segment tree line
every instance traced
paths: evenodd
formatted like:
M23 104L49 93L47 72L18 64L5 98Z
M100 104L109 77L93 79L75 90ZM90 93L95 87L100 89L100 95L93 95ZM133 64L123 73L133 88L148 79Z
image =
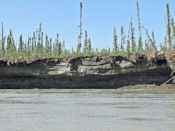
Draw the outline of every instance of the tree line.
M50 38L47 34L42 31L42 24L39 25L38 29L33 32L32 36L28 36L28 40L24 40L21 34L18 42L15 42L12 31L11 29L6 37L4 34L4 27L2 22L1 28L0 49L0 58L16 58L20 59L33 58L38 58L53 57L51 58L58 57L80 56L84 55L85 56L112 55L121 55L128 56L132 55L152 52L156 52L161 50L164 51L170 51L168 52L174 51L175 47L175 24L173 19L170 14L169 3L166 4L166 10L167 14L166 19L166 28L167 32L163 42L159 44L155 42L155 35L153 31L150 35L147 29L141 25L140 10L138 0L136 4L137 8L138 27L139 35L138 39L136 39L135 34L136 29L133 22L131 17L130 23L126 33L123 26L121 26L120 31L120 40L116 29L114 26L113 33L113 48L107 48L97 49L92 48L92 43L87 31L86 30L83 34L82 29L83 3L80 1L80 23L79 27L80 31L78 36L78 40L77 47L70 50L65 48L65 40L61 41L58 32L56 35L55 39ZM147 39L143 40L142 35L144 32L147 38Z

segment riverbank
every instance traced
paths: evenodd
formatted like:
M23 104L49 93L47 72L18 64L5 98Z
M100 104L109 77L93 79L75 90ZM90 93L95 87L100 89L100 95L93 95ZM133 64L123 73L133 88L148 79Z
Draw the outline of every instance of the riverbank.
M129 86L125 86L121 88L113 89L15 89L17 90L11 89L2 89L1 88L0 93L15 93L19 94L24 93L56 93L110 93L117 94L134 93L145 93L150 94L148 93L162 94L166 93L167 94L175 94L175 85L173 84L169 84L161 86L151 85L143 85Z
M33 60L28 60L22 61L11 59L0 59L0 89L32 89L36 88L43 89L49 89L53 88L58 89L113 89L131 85L150 84L160 85L169 79L171 73L174 68L175 58L173 54L169 54L161 52L157 54L154 53L150 55L139 55L127 57L121 56L92 56L82 57L60 58L49 58Z

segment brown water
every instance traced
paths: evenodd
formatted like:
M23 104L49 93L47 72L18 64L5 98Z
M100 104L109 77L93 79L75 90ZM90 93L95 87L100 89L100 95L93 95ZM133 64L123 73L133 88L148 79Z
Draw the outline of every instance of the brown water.
M120 91L118 92L114 90L108 91L110 90L68 90L64 91L64 90L59 91L41 90L40 91L36 90L31 91L29 90L22 90L18 91L14 90L0 90L0 131L143 131L175 131L175 94L165 92L160 94L158 93L145 93L143 92L139 93L129 92L129 93Z

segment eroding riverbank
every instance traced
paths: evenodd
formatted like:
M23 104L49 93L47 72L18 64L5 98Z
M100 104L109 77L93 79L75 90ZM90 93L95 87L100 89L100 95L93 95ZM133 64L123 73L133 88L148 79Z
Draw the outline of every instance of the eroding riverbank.
M169 79L172 71L174 67L174 55L160 52L161 53L149 55L138 55L129 57L117 56L100 56L96 57L92 56L83 57L61 58L51 58L36 60L30 60L22 61L10 59L8 60L0 60L0 89L34 89L32 88L47 89L53 88L62 89L108 89L119 88L125 86L131 85L148 84L153 84L160 85Z

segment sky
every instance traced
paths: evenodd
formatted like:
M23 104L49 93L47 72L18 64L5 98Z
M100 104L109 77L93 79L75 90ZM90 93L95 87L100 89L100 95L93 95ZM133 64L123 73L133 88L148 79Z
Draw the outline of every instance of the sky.
M66 48L76 48L77 44L77 38L79 34L79 4L81 0L0 0L0 22L4 22L4 28L6 36L11 28L12 29L16 41L18 42L18 40L21 33L25 39L28 35L32 35L33 33L39 25L39 23L42 23L43 32L47 33L51 37L55 37L58 32L61 40L65 39L66 43ZM106 47L104 48L112 47L113 37L113 28L116 27L118 36L120 33L120 27L123 26L126 33L128 29L131 17L132 16L135 27L137 31L137 15L136 0L82 0L83 4L83 33L86 29L88 32L88 36L91 38L93 47L97 48ZM149 29L150 33L153 31L155 32L155 36L157 43L162 42L166 32L165 15L166 17L166 3L168 2L170 5L171 16L174 17L175 15L175 0L138 0L140 8L141 24L145 27ZM137 37L139 32L136 32Z

